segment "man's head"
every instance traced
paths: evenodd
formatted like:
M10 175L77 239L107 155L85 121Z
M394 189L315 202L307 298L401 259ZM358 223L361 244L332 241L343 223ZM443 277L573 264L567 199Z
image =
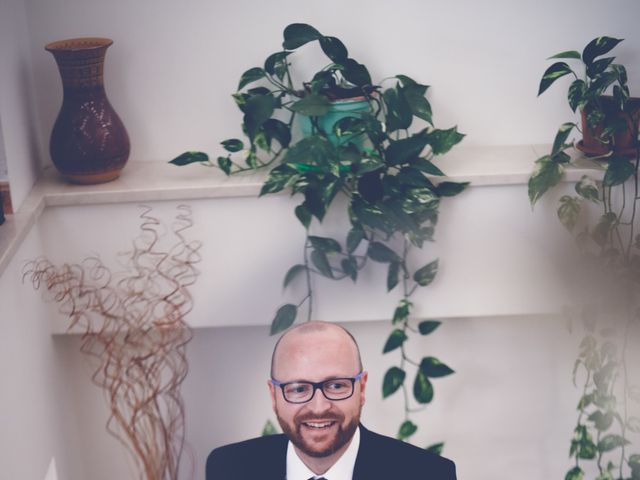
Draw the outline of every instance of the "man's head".
M348 398L340 400L328 400L320 389L314 390L313 397L305 403L291 403L284 399L282 388L269 381L269 386L273 407L281 426L300 454L315 458L335 456L339 457L346 449L359 423L361 410L365 400L365 387L367 376L366 371L353 385L353 394ZM291 329L278 340L273 352L271 370L272 379L282 383L300 381L316 383L339 378L354 378L363 370L358 347L353 337L343 328L332 323L320 322L307 322ZM327 388L331 388L331 384L326 384Z

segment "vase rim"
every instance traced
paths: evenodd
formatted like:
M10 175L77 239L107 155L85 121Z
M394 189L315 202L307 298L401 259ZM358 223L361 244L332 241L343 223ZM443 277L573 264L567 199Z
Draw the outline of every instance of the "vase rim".
M63 51L83 51L104 48L109 46L114 42L111 39L103 37L79 37L56 41L49 43L45 46L45 50L52 52Z

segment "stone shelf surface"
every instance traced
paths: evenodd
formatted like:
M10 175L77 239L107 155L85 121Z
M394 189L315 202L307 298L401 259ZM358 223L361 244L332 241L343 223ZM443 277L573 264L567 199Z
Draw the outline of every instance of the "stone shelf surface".
M217 169L195 165L179 167L164 162L146 161L130 161L119 178L112 182L96 185L75 185L65 182L52 166L45 167L40 178L23 204L14 215L9 215L5 224L0 227L0 276L31 227L45 208L51 206L74 206L137 202L172 201L213 198L256 197L266 177L266 172L244 174L227 177ZM436 161L439 167L448 174L446 179L454 181L468 181L474 187L526 184L536 159L550 149L548 145L505 146L458 147ZM601 165L584 158L576 158L579 167L568 169L565 181L575 181L586 173L599 177L603 170Z

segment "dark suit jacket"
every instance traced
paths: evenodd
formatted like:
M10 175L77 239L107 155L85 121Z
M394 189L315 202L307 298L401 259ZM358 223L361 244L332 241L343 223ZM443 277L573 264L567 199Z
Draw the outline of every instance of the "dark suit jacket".
M354 470L353 480L456 480L456 475L454 462L404 442L372 432L360 425L360 444ZM281 434L257 438L221 447L212 451L207 460L206 469L206 480L285 480L286 472L286 453L288 438Z

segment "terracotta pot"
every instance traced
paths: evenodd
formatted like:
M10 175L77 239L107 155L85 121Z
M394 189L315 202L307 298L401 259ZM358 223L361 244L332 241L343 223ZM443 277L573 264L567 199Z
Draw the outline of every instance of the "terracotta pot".
M126 130L121 120L107 99L104 87L103 74L104 61L106 50L113 42L105 38L77 38L54 42L46 45L45 49L53 54L58 66L62 80L64 93L63 103L52 132L50 140L50 152L54 165L66 178L75 183L92 184L110 181L118 177L128 158L130 150L130 141Z
M625 112L620 112L616 111L613 97L609 96L600 97L601 105L605 115L613 119L619 119L627 127L614 133L613 138L611 143L604 143L599 140L604 130L602 125L600 124L593 128L589 127L587 123L587 112L583 109L581 113L583 138L576 147L588 156L599 156L606 155L612 150L615 155L626 156L635 156L640 145L638 137L640 118L640 98L630 98L627 104L627 108Z

